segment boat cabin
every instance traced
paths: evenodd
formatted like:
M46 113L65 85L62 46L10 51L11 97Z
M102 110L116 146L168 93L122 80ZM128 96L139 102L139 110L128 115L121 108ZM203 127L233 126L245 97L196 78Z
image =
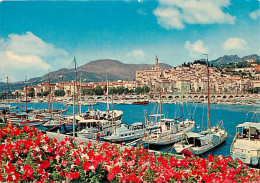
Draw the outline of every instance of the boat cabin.
M246 138L250 140L260 140L260 123L246 122L242 124L237 125L236 131L237 137L242 139L242 138L246 139Z

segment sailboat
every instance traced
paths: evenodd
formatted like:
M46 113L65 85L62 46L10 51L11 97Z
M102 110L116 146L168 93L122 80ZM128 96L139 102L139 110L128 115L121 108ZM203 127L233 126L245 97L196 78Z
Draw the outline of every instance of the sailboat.
M78 128L79 126L78 136L84 137L87 138L93 138L98 136L98 135L102 138L112 133L117 130L115 129L120 126L122 119L123 111L119 110L113 110L113 94L112 97L112 110L109 110L109 104L108 99L109 101L108 84L108 79L107 82L107 111L94 110L90 110L86 111L85 116L84 114L83 120L78 121Z
M233 140L230 150L231 157L234 159L238 158L239 159L245 163L251 165L260 165L260 123L257 123L257 114L256 107L255 110L255 121L253 122L246 122L242 124L239 124L236 128L236 134Z
M144 136L142 140L145 144L161 146L159 145L167 145L175 143L179 141L183 138L184 133L190 132L194 129L195 123L193 120L188 120L187 118L185 121L183 116L178 118L172 119L162 118L163 115L161 113L162 106L161 101L161 95L160 98L160 114L150 115L150 117L160 117L160 119L158 122L160 128L154 132L148 134ZM179 121L182 117L183 119L184 120L180 121Z
M208 93L207 91L208 105L208 129L197 133L192 132L188 133L186 133L183 139L178 143L174 145L174 147L176 151L176 153L180 153L184 150L187 149L192 153L196 155L202 154L214 148L224 142L227 137L227 132L224 130L223 121L220 121L216 126L212 127L211 128L210 121L210 101L209 80L209 73L208 62L208 57L206 63L207 65L207 87ZM209 55L205 54L206 55L208 56Z

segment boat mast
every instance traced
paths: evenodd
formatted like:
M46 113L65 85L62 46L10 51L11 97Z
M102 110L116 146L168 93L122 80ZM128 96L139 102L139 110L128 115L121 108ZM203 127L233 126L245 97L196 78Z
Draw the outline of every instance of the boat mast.
M255 124L256 122L256 105L255 107L254 115L255 119Z
M146 126L148 126L147 113L146 107L144 113L146 114L144 115L145 121Z
M75 69L75 80L73 82L73 137L75 137L75 125L76 121L75 116L75 100L76 90L75 90L77 82L76 84L77 80L77 76L76 67L76 60L74 55Z
M162 118L162 106L161 95L161 91L160 94L160 122Z
M50 114L51 112L50 100L51 98L51 92L50 79L50 73L49 71L48 78L48 83L49 89L48 102L48 108Z
M81 115L81 94L82 90L81 83L81 76L80 79L80 91L79 104L79 115Z
M182 119L184 125L184 99L183 90L182 92Z
M27 114L27 75L25 79L25 85L26 83L25 88L25 101L26 99L25 103L26 103L25 107L25 111Z
M208 54L202 54L207 56L206 64L207 72L207 91L208 105L208 130L210 127L210 94L209 79L209 67L208 58Z
M109 86L107 85L109 85L107 76L106 74L107 87L107 111L109 114L109 98L108 100L109 92Z
M112 117L112 124L115 124L115 133L116 131L116 122L114 122L114 118L113 105L113 92L112 95L112 97L111 101L112 99L111 103L112 101L111 105Z
M8 79L8 75L7 78L7 97L6 95L7 99L7 104L9 104L9 88Z
M79 106L78 97L77 93L78 95L77 84L77 72L76 63L76 59L74 55L75 70L75 88L76 86L75 90L76 88L76 93L73 94L76 94L77 106L77 111L79 111Z

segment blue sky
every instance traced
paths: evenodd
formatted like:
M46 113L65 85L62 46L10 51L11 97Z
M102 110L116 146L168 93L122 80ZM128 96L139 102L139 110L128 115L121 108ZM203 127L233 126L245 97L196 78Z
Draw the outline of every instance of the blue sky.
M197 59L204 58L202 54L207 52L210 60L226 55L235 54L242 56L255 53L259 54L260 31L259 6L259 0L162 0L155 1L146 0L124 0L120 1L79 1L75 2L69 1L0 1L0 65L1 75L0 79L8 75L12 81L24 80L26 74L30 77L41 76L49 71L54 71L61 68L68 68L75 54L79 66L94 60L103 59L115 59L127 63L146 63L153 64L155 56L158 55L160 61L174 66Z

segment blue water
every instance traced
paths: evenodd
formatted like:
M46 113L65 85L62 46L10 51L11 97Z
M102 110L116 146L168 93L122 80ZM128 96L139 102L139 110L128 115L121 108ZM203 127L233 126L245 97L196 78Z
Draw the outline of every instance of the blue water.
M211 104L211 124L212 126L216 124L221 120L223 120L225 129L228 133L228 137L224 143L208 152L203 155L208 156L209 154L216 155L221 155L228 156L230 153L230 148L233 138L235 134L237 125L246 121L254 121L254 115L252 111L254 111L254 106L231 105L215 104ZM151 103L147 106L137 105L120 105L114 104L113 109L123 110L123 123L130 124L134 122L145 122L145 109L148 115L151 114L160 113L159 108L159 104ZM194 115L193 119L195 120L196 126L199 125L201 129L207 128L207 104L186 103L184 106L185 115L185 119L190 117ZM182 116L181 104L162 104L162 112L166 118L173 118ZM47 109L49 104L45 103L36 103L34 106L35 109ZM92 109L106 110L106 104L101 103L92 107L94 108ZM58 103L53 104L54 109L57 109L66 107L65 105ZM68 105L66 114L72 114L73 107ZM82 106L82 112L92 108L91 106ZM169 146L159 148L157 147L154 149L163 151L169 148ZM33 107L32 103L28 103L28 107ZM76 111L77 113L77 107L75 107ZM169 149L171 152L172 148ZM196 131L196 129L193 130Z

